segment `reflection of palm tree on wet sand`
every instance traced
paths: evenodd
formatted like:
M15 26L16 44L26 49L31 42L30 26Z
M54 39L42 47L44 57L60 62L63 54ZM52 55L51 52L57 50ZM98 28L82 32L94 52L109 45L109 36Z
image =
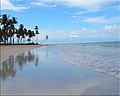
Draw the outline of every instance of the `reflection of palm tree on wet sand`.
M2 63L0 70L0 75L3 80L6 80L7 77L15 77L16 75L16 68L15 67L17 63L19 67L19 70L23 70L23 66L26 64L31 62L35 60L35 56L36 56L33 51L29 51L28 53L22 53L15 58L13 57L15 56L12 56L7 60ZM36 60L38 66L38 57L36 57Z
M0 73L0 77L1 75L3 80L4 80L9 76L14 77L16 73L16 71L14 67L14 56L11 56L10 59L7 60L3 62L1 66L2 66Z
M49 56L48 52L48 48L46 48L46 59L48 59L48 54Z
M38 50L36 49L35 51L37 52L35 53L36 55L35 65L37 68L39 60L38 55Z

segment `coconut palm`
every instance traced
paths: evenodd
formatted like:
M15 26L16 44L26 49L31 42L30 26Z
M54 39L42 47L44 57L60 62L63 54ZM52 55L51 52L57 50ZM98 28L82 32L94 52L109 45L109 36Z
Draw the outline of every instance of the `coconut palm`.
M26 28L24 28L24 35L25 37L28 36L28 33ZM24 37L24 39L25 39L25 38Z
M37 37L36 38L36 45L38 42L38 34L39 34L38 30L38 26L35 26L35 29L36 33L35 33Z
M3 14L2 16L1 14L0 21L1 26L0 31L0 44L1 42L8 43L8 41L11 45L13 43L14 45L14 38L16 33L16 37L18 38L18 44L21 43L22 43L22 42L26 37L27 35L29 39L29 43L33 37L36 36L37 36L36 39L36 44L38 41L38 34L39 34L38 30L38 26L35 26L35 32L30 30L28 32L27 30L24 26L23 24L20 24L18 29L15 28L15 25L18 23L16 18L14 17L13 17L9 19L10 15L8 16L7 14Z
M12 29L13 25L12 20L10 19L8 19L8 31L7 29L8 35L8 39L11 39L9 40L11 45L12 42L12 37L14 34Z
M16 29L16 34L18 45L20 42L20 34L19 29Z
M3 42L3 32L1 28L0 29L0 43Z
M46 35L45 38L41 43L41 44L46 40L48 40L48 35Z
M8 42L8 36L7 31L8 33L7 29L8 31L8 20L9 16L6 15L8 14L3 14L0 22L1 22L1 25L3 25L3 29L2 27L4 34L3 35L5 44L7 40Z
M35 35L34 31L28 30L28 36L29 38L28 39L29 44L31 40Z
M16 18L14 16L12 19L12 24L11 28L13 31L13 43L14 45L14 40L15 30L16 32L15 24L17 24L18 23Z
M28 30L28 35L29 39L28 37L28 42L30 43L32 35L32 31L30 30Z
M19 25L18 34L18 39L20 39L20 43L22 44L22 40L24 37L24 25L22 24Z
M10 15L8 17L7 14L3 14L1 18L0 17L0 22L2 26L2 32L3 32L2 36L4 40L5 44L7 40L7 43L9 38L10 40L10 44L12 42L11 40L12 36L14 38L15 31L14 33L15 29L15 26L13 25L17 24L16 18L14 17L11 19L9 19ZM13 38L13 42L14 44L14 40Z

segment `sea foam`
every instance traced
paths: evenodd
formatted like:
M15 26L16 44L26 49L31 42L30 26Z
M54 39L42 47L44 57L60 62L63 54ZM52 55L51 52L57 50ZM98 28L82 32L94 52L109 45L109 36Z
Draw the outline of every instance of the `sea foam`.
M120 73L120 62L119 58L120 59L119 55L120 47L119 45L115 46L117 45L106 45L98 44L100 45L96 44L86 44L84 45L80 44L76 44L78 45L72 44L74 45L64 45L60 47L60 53L61 57L62 57L69 62L73 64L75 64L82 67L90 69L95 71L100 72L113 76L117 78L120 78L119 71Z

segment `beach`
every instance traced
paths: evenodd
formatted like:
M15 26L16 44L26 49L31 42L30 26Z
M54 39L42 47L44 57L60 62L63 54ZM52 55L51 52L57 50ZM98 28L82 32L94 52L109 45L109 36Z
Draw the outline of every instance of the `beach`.
M65 96L76 96L74 95L83 96L120 96L120 33L120 24L119 19L120 15L119 0L1 0L0 30L0 96L32 96L30 95L37 96L35 95L42 96L57 96L61 95Z
M118 95L119 93L119 79L117 79L113 76L114 77L98 72L94 72L96 71L87 68L87 65L83 67L81 66L75 66L78 65L73 63L68 60L64 60L64 56L66 55L61 53L61 50L66 50L66 46L70 48L71 45L59 45L55 46L47 46L43 47L35 46L31 47L31 49L27 49L22 51L17 55L10 56L9 58L2 63L2 73L0 77L1 78L1 91L2 95ZM73 51L75 52L76 56L78 56L78 50ZM76 45L72 46L70 50L73 48L76 49L75 47ZM72 54L74 53L71 50ZM73 58L72 60L75 58L71 57Z
M21 53L29 50L35 48L42 46L43 45L0 45L0 54L1 52L0 57L0 61L1 63L7 59L9 58L9 56L13 55L17 55Z

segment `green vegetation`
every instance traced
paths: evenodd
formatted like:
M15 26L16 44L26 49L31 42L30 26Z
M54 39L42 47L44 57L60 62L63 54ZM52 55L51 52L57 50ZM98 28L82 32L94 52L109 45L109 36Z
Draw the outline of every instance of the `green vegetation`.
M10 14L9 17L7 14L3 14L2 16L1 14L0 21L0 26L1 24L0 31L0 44L38 44L38 36L39 32L38 30L38 26L35 26L34 32L33 30L28 30L30 29L24 28L26 27L22 24L19 25L19 28L16 28L15 25L18 24L17 19L14 17L10 18ZM35 43L32 41L35 36L36 38L36 43ZM15 43L15 38L17 38L17 43Z

